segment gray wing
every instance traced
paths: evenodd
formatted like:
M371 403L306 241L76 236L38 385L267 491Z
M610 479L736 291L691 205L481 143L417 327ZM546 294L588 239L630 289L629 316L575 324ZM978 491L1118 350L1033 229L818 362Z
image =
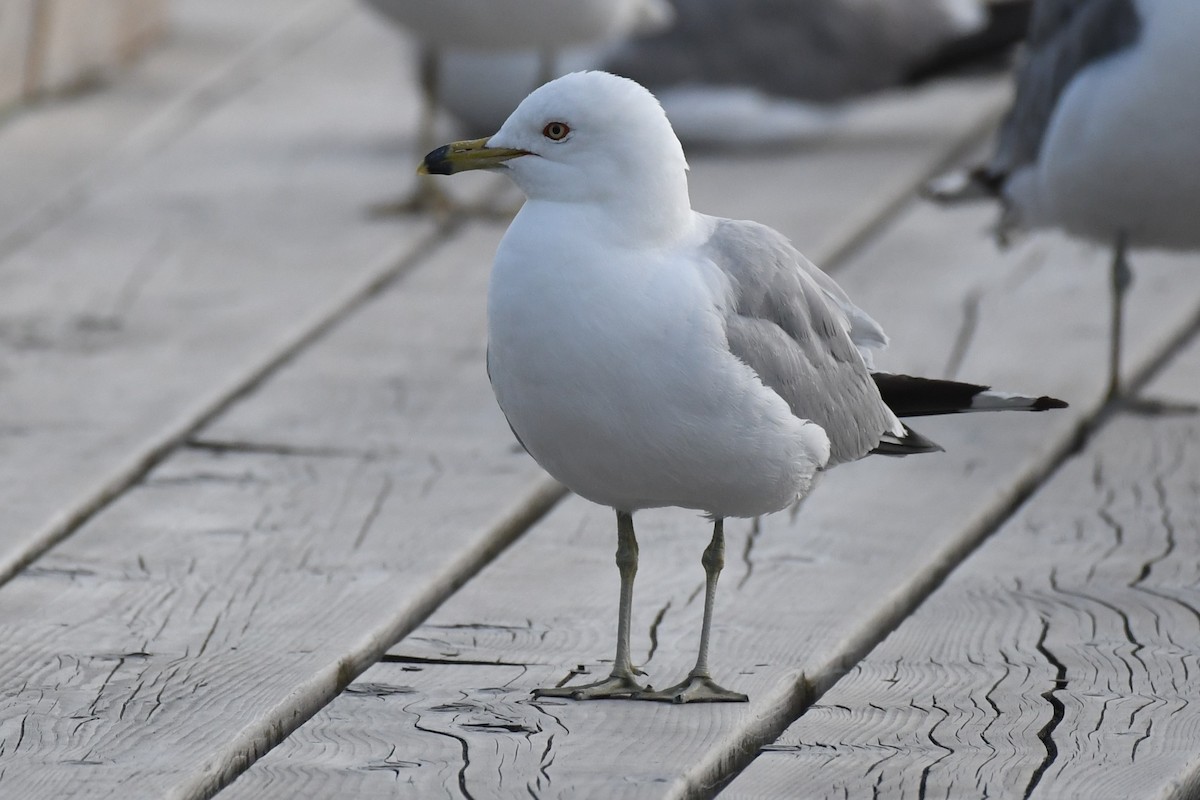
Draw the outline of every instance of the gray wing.
M821 275L845 299L845 294L776 231L753 222L719 220L703 252L727 277L731 291L725 321L729 347L734 355L756 371L763 383L781 395L796 416L814 421L825 430L831 442L830 466L861 457L877 447L885 435L897 428L897 422L883 402L851 334L854 323L838 298L822 287L814 275Z
M902 83L913 67L927 59L948 41L966 35L973 23L946 11L943 0L879 0L872 2L837 0L673 0L677 19L668 31L627 43L610 56L603 68L634 79L654 90L683 85L749 86L772 95L825 102Z
M979 176L986 183L998 187L1011 172L1035 162L1058 99L1072 79L1087 66L1133 45L1140 34L1141 23L1133 0L1039 0L1034 5L1025 49L1017 68L1015 96L1012 107L1001 125L994 154Z

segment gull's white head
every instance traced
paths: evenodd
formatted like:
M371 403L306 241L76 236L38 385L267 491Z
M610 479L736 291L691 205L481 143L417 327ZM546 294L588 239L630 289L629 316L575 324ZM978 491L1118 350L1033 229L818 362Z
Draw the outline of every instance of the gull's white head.
M496 134L485 140L452 143L430 153L421 168L425 173L448 174L469 169L504 168L530 199L575 203L597 203L612 207L651 204L691 207L687 199L686 164L683 149L657 99L638 83L602 71L575 72L550 82L535 90L520 104Z

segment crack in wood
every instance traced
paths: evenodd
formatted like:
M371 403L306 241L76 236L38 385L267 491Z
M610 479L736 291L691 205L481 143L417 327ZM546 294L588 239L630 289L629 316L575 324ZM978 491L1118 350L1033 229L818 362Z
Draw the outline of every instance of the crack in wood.
M450 732L422 726L422 717L420 712L413 710L412 706L408 706L404 710L415 715L414 726L417 730L451 739L459 743L461 750L461 762L458 772L458 787L462 797L466 800L474 800L473 796L467 788L466 773L470 763L469 744L465 737L459 736ZM435 711L445 707L439 707L431 710Z
M1058 581L1057 568L1052 568L1049 575L1049 584L1054 592L1094 603L1110 611L1120 619L1122 631L1127 639L1133 646L1128 656L1136 661L1141 668L1143 674L1148 674L1149 670L1145 662L1138 653L1145 648L1134 634L1128 614L1124 609L1114 603L1080 591L1066 589L1059 585ZM1134 681L1135 677L1133 666L1123 654L1115 653L1126 668L1127 678L1127 691L1132 695L1135 691ZM1096 626L1093 622L1093 633Z
M962 302L962 320L954 340L943 374L945 378L950 379L956 378L972 343L979 324L980 315L979 311L984 292L982 288L976 288L967 292Z
M414 694L417 690L412 686L388 684L376 682L355 682L347 686L343 691L348 695L360 695L381 698L400 695Z
M97 573L93 570L81 567L49 567L48 566L29 566L23 573L26 577L47 577L66 578L73 581L81 577L94 577Z
M424 765L418 761L409 761L401 759L394 760L397 746L393 744L388 754L382 759L370 762L357 768L366 771L391 771L395 779L399 781L402 770L418 768Z
M1153 717L1147 721L1147 725L1144 734L1135 741L1131 750L1131 761L1136 761L1138 747L1151 736L1153 725Z
M360 549L366 537L382 509L384 504L393 490L393 481L390 475L384 473L381 487L368 510L356 536L353 546L355 550Z
M475 666L501 666L526 667L530 665L499 660L479 660L410 656L386 654L379 659L381 663L415 664L426 665L452 665Z
M1045 750L1046 755L1032 774L1023 796L1025 800L1029 800L1045 773L1057 759L1058 750L1053 738L1054 731L1065 717L1065 707L1056 692L1067 687L1066 667L1047 647L1046 643L1049 627L1049 620L1044 614L1041 618L1042 625L1038 640L1035 645L1037 652L1054 668L1055 672L1052 688L1042 693L1042 697L1050 704L1052 711L1051 717L1037 734Z
M994 696L999 687L1011 674L1011 663L1006 654L1001 653L1005 657L1004 673L995 681L984 695L984 699L988 704L992 712L992 717L980 733L980 739L991 747L991 743L987 738L987 733L993 725L1001 719L1003 715L998 705L994 700Z
M88 708L90 714L95 715L100 699L112 678L116 673L124 664L124 659L120 658L102 681L96 693L95 697Z
M237 439L210 439L199 435L188 438L183 446L191 449L220 454L229 453L264 455L293 456L307 458L339 458L380 459L388 456L397 455L398 451L391 449L363 449L328 446L307 446L265 441L249 441Z
M752 555L754 547L762 531L761 517L754 517L742 551L742 560L746 569L744 574L737 584L737 589L742 589L749 580L753 572L754 566Z
M28 713L22 716L20 725L18 738L13 748L14 752L20 749L26 734L26 726L28 718Z
M649 630L650 646L646 657L643 663L643 666L649 663L655 655L659 644L658 639L658 630L666 614L671 606L672 602L669 599L666 604L659 609L652 622Z
M950 717L949 711L938 705L936 695L932 695L932 709L924 709L910 702L911 706L921 712L927 712L933 710L941 712L942 716L927 732L926 737L933 745L944 752L940 756L924 766L921 773L918 788L918 800L923 800L927 797L928 779L933 769L938 763L954 754L954 750L941 743L934 734L938 727Z

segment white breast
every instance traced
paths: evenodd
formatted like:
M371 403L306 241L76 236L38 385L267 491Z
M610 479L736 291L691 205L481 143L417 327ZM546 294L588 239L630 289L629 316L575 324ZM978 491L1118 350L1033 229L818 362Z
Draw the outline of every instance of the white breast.
M489 369L497 401L528 450L546 470L582 497L626 511L659 506L693 507L720 516L750 516L780 509L806 491L815 471L828 458L828 439L818 427L794 418L781 398L763 386L751 370L727 352L715 280L679 258L601 248L578 224L565 225L530 202L515 220L498 251L489 292ZM548 236L549 231L570 229L570 238Z

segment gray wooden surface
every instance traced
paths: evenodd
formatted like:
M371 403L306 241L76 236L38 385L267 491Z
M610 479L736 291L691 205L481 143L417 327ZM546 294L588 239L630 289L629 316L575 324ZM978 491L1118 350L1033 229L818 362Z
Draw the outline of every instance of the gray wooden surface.
M366 209L411 187L416 103L409 48L349 0L177 1L172 41L112 87L68 103L30 109L0 125L0 496L6 510L0 561L0 797L681 797L713 794L754 797L937 793L1093 797L1132 786L1181 797L1193 783L1195 592L1195 417L1100 418L1106 323L1105 253L1047 234L1000 253L986 237L992 209L931 209L912 196L922 179L979 146L1007 97L1003 79L964 80L862 103L830 137L790 151L690 154L694 205L709 213L757 219L781 229L882 322L894 340L883 366L1056 394L1073 402L1066 412L917 421L946 454L851 464L829 474L798 514L732 524L714 631L713 669L722 681L751 694L750 704L686 707L642 703L531 701L531 688L605 672L616 629L613 513L568 496L517 447L492 399L483 368L487 269L504 224L372 219ZM637 516L642 552L634 616L635 656L659 686L680 678L695 657L706 524L693 514L664 510ZM1162 367L1151 393L1196 400L1198 348L1176 350L1198 327L1200 283L1196 257L1137 253L1127 339L1129 378ZM501 188L487 177L453 186L475 200ZM1076 454L1081 429L1101 428Z
M1124 414L1114 419L908 619L761 755L722 795L735 798L844 797L870 785L882 797L1193 797L1200 786L1198 652L1200 630L1200 428L1191 417L1150 418ZM1193 343L1151 388L1157 396L1194 404L1200 402L1200 343Z

